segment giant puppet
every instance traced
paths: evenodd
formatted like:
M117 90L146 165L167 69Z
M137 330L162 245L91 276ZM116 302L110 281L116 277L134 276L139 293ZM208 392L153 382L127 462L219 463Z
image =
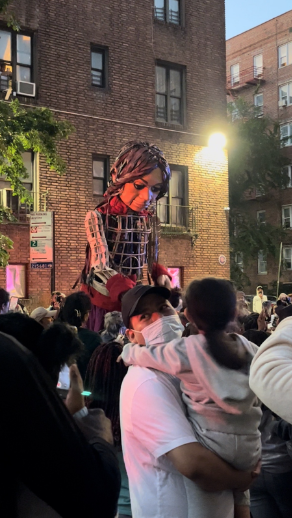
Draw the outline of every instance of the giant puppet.
M104 195L104 199L94 210L87 213L85 223L88 243L86 250L86 262L81 275L81 289L90 295L92 305L88 325L90 329L97 331L103 327L104 314L109 311L120 310L121 296L143 278L143 267L148 264L148 278L152 277L155 284L170 287L171 278L165 268L158 264L159 238L159 222L156 215L156 202L168 192L168 187L171 174L169 166L159 148L144 142L133 141L126 144L121 150L111 169L109 186Z

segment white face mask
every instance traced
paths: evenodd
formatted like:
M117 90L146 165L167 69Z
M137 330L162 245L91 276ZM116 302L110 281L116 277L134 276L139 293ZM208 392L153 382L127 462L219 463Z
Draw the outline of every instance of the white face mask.
M169 342L177 338L181 338L184 327L181 323L180 319L178 315L171 315L160 318L148 326L143 329L143 331L134 331L141 333L145 341L146 346L155 345L161 345Z

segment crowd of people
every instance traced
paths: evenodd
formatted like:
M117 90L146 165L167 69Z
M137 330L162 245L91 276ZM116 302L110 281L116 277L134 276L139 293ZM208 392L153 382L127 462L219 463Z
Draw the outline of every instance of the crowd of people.
M0 288L0 314L2 406L3 416L0 432L5 446L3 457L5 480L0 490L2 513L4 517L53 518L74 516L112 518L167 518L287 518L292 516L292 415L290 403L292 387L292 297L282 293L275 304L266 299L262 286L258 286L251 309L242 291L236 291L230 282L220 279L207 278L191 282L183 294L180 289L138 284L125 293L121 299L122 310L105 313L103 330L98 333L87 328L91 307L90 297L79 290L67 296L61 292L53 292L50 307L37 307L29 314L20 302L11 311L9 293Z

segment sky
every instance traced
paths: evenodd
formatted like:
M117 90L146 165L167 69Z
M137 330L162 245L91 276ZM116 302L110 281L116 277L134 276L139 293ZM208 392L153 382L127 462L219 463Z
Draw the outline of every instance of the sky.
M226 38L228 39L254 27L282 14L292 9L292 4L291 0L282 0L279 2L276 0L225 0L226 12ZM291 27L292 25L292 13L291 15Z

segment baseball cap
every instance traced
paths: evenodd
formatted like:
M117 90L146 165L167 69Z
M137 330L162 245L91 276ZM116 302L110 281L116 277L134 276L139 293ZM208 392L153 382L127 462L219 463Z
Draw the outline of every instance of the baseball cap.
M122 316L124 324L128 328L130 324L130 319L134 314L138 304L141 298L147 294L155 293L163 297L168 300L170 296L170 292L167 288L163 287L156 286L142 285L138 285L126 292L122 299Z
M32 312L30 315L30 317L34 319L38 322L40 322L43 318L48 317L52 317L56 316L57 312L57 310L47 310L47 309L43 307L39 307L32 311Z

